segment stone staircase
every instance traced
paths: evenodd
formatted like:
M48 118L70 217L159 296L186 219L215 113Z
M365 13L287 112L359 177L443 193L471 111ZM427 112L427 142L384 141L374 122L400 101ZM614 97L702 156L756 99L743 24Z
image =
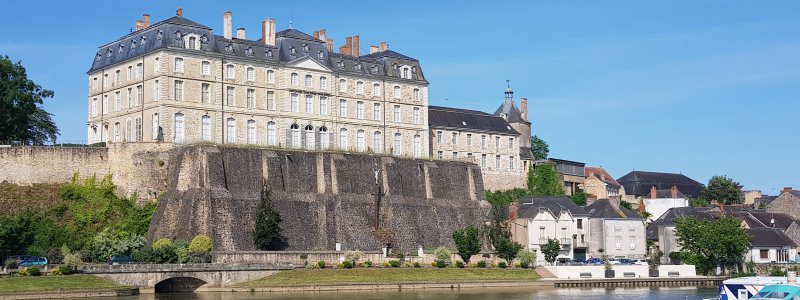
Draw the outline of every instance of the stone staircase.
M556 276L544 267L542 266L538 266L540 267L536 267L535 270L543 279L550 278L557 278Z

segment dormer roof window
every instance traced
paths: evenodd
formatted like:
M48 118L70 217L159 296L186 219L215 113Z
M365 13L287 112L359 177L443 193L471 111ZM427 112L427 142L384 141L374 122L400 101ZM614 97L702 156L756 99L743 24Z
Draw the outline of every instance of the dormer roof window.
M322 51L318 51L318 53L317 54L319 59L324 59L324 52Z
M119 45L118 53L121 53L119 54L123 53L124 49L124 45L119 44L121 45Z
M308 53L309 53L310 49L308 45L309 44L303 44L303 47L302 45L303 52Z
M250 47L246 49L246 55L250 57L252 57L254 54L254 50L253 52L252 47L251 49Z
M230 43L225 46L225 52L228 53L232 53L233 51L233 45Z
M375 64L374 63L371 67L371 73L373 74L377 74L378 72L378 66Z
M156 37L157 40L161 40L163 37L163 31L159 30Z
M290 54L290 55L294 56L296 55L296 51L295 47L292 46L292 48L291 46L289 50Z
M273 53L272 49L270 49L266 51L265 55L268 59L272 59L273 57Z
M345 66L344 60L339 60L338 63L337 62L339 68L343 69Z
M354 67L355 70L358 71L362 71L362 65L359 63L357 63Z

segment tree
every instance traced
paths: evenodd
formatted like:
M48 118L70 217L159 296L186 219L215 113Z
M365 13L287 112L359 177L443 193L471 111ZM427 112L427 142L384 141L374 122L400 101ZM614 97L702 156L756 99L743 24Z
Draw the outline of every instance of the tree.
M510 265L514 259L523 247L522 245L518 243L513 241L508 237L502 236L504 237L499 238L494 242L495 252L497 256L506 260Z
M560 249L560 245L558 240L556 239L548 239L547 243L542 250L543 255L544 253L545 259L548 263L553 264L555 261L559 253Z
M547 159L549 152L549 145L543 140L535 135L531 137L531 141L532 151L536 160L542 160Z
M741 227L741 223L738 219L730 217L723 217L717 220L698 220L694 218L679 218L675 220L677 238L685 257L696 264L698 269L703 273L707 273L717 265L730 266L741 264L743 256L747 250L750 237L747 231Z
M281 220L279 212L274 209L271 200L271 191L265 181L261 193L261 200L256 213L255 227L253 234L253 241L257 248L261 250L283 250L288 246L287 239L282 235L280 226Z
M583 206L587 205L587 194L583 192L577 192L570 196L570 197L575 204L579 206Z
M534 177L535 177L534 168L533 164L530 164L527 175L527 188L528 192L533 191L535 186Z
M471 225L453 232L453 238L459 255L465 263L469 264L471 257L479 253L481 249L480 229L475 226Z
M40 144L49 140L54 142L59 132L52 119L52 115L44 110L41 106L44 99L53 97L54 92L43 88L28 78L25 69L20 62L14 63L6 56L1 56L0 61L0 141L17 141L27 144Z
M533 181L533 189L529 191L532 195L543 196L551 196L564 195L564 191L557 174L554 166L549 164L537 165L534 171Z
M743 199L742 187L739 183L734 181L733 179L723 175L723 176L716 175L710 179L707 187L703 190L702 197L707 200L716 200L725 204L741 203Z

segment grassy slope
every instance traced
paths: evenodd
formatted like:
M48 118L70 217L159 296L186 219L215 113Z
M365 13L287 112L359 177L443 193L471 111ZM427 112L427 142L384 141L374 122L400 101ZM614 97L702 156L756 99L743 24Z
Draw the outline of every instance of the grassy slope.
M253 281L238 285L244 287L311 285L369 284L428 283L478 282L491 281L530 281L537 280L541 277L532 269L492 269L472 268L468 269L448 268L372 268L368 269L362 268L355 269L298 269L282 272Z
M66 276L52 276L30 277L22 277L0 278L0 293L25 292L51 291L56 290L62 290L96 289L124 287L123 286L110 280L90 275L68 275Z

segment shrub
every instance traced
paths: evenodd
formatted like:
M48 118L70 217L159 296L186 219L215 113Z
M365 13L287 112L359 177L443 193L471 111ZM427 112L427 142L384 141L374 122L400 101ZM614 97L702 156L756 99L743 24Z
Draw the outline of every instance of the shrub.
M61 275L67 275L73 273L72 269L66 266L59 266L57 269Z
M13 269L17 268L18 264L17 260L9 258L4 261L4 265L6 269Z
M154 254L154 250L151 248L146 247L137 250L133 252L132 256L133 260L137 261L138 262L143 262L152 263L155 261Z
M434 266L438 268L444 268L448 265L445 261L439 260L438 260L434 262Z
M387 263L393 268L397 268L401 266L401 262L398 260L391 260Z
M345 261L349 261L353 263L355 265L360 258L362 257L362 253L359 251L349 251L345 252Z
M443 261L449 264L452 254L450 250L445 247L439 247L434 250L434 255L437 261Z
M60 268L56 268L51 271L51 275L56 276L64 275L61 271L61 269Z
M317 265L320 269L324 269L326 266L326 262L323 260L321 260L317 262Z
M367 261L360 263L360 266L365 268L369 268L372 267L373 263L370 261Z
M18 275L21 276L30 276L30 274L26 268L23 268L19 270Z
M498 267L501 268L505 268L507 267L507 263L504 261L502 261L498 263Z
M177 256L177 261L175 262L182 263L187 263L190 259L191 254L188 249L189 245L189 243L185 241L181 240L176 240L172 245Z
M520 267L525 268L531 267L534 261L535 261L535 257L532 251L525 249L523 249L518 252L517 257L518 258Z
M306 267L308 269L318 269L320 268L318 264L314 263L315 264L307 264Z
M770 272L770 276L786 276L787 273L779 267L776 266L775 268L774 266Z
M404 262L406 263L403 263L402 267L405 268L409 268L413 267L412 263L408 262Z
M354 267L354 263L352 261L348 260L344 260L341 264L341 267L346 269L350 269Z
M63 254L60 248L51 248L53 249L49 249L46 253L45 256L48 260L49 263L54 264L59 264L62 262L63 258Z
M197 234L192 240L188 248L188 252L192 254L198 254L207 253L211 251L212 247L212 241L207 235L203 234Z
M487 266L487 261L483 260L476 262L476 266L479 268L486 268Z
M419 262L414 262L413 265L414 268L421 268L421 266Z
M392 266L388 263L390 262L383 262L382 265L384 268L389 268Z
M95 254L94 253L94 252L88 249L81 249L81 250L77 252L79 256L81 262L90 262L94 261Z
M78 253L72 252L72 253L65 254L62 262L63 266L70 270L73 270L77 268L83 261L82 261L80 253Z
M456 267L459 268L463 268L465 267L465 263L462 261L459 260L455 262Z
M41 275L41 271L38 266L33 266L28 268L27 267L27 272L28 272L30 276L39 276Z
M171 240L167 238L161 238L152 244L152 248L154 249L158 249L170 246L172 245L172 240Z

